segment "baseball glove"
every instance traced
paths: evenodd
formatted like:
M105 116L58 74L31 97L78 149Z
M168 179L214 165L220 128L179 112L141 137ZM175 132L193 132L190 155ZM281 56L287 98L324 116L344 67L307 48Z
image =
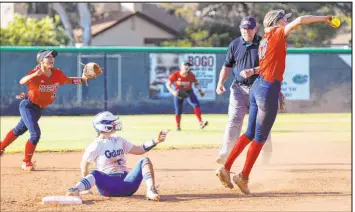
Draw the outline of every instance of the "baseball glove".
M86 85L88 86L87 80L95 78L103 73L101 68L97 63L91 62L89 63L88 63L84 66L83 71L82 77L85 82L86 80Z
M180 99L184 99L188 97L189 95L187 91L183 90L179 90L178 93L177 97Z

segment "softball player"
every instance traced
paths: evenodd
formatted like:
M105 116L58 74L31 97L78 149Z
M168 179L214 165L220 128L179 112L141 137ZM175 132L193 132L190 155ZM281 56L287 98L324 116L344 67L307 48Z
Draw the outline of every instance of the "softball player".
M233 40L229 45L225 61L220 73L219 81L217 85L216 92L220 95L225 92L224 84L232 69L234 79L230 89L230 94L228 112L229 119L224 133L223 142L217 159L217 163L224 164L233 147L240 135L243 123L244 117L249 111L249 92L253 83L257 77L257 73L245 79L239 73L245 69L254 68L259 67L258 49L261 37L256 34L257 30L257 25L254 17L248 16L243 19L240 25L241 36ZM270 159L272 151L271 135L269 135L266 144L267 142L266 148L264 148L264 162L267 163Z
M241 72L240 75L246 78L250 76L256 71L260 75L251 87L250 94L250 106L248 127L246 133L240 136L232 151L223 167L219 168L216 173L223 185L230 188L233 188L230 178L230 170L234 161L243 150L247 144L251 143L247 155L243 170L240 174L234 176L233 180L244 194L249 194L248 181L251 170L264 144L276 118L278 107L278 101L285 68L287 41L288 36L299 26L303 24L307 24L319 22L323 22L333 26L331 22L332 16L302 16L289 23L288 20L292 15L291 13L285 14L284 10L273 10L266 13L263 23L265 30L265 34L261 40L258 52L259 52L260 67L255 69L248 69Z
M203 121L201 115L202 115L199 102L195 94L192 89L192 83L194 83L199 92L201 96L205 95L200 86L198 81L195 76L191 71L190 67L192 66L190 63L186 62L180 64L180 69L171 74L166 84L166 86L169 91L174 97L175 118L177 126L177 130L180 131L181 129L180 125L183 108L184 99L187 98L188 102L193 108L200 125L201 130L208 125L208 121ZM172 89L172 85L173 83L177 90ZM179 93L182 93L183 90L184 96L180 96ZM185 95L186 92L186 97Z
M15 140L29 129L30 137L25 146L25 157L21 166L23 170L28 171L34 170L35 164L31 162L32 158L41 135L41 131L38 122L42 114L42 111L56 99L56 94L58 87L64 84L82 84L86 79L79 77L68 77L59 69L54 67L55 57L59 54L54 50L41 50L37 55L37 61L39 65L37 66L19 81L20 85L28 84L28 96L27 98L23 95L18 96L23 99L19 105L19 109L21 118L16 127L9 131L0 145L0 155L2 155L6 147L10 145Z
M141 155L155 147L159 143L164 142L168 131L161 131L156 139L146 142L141 146L136 146L119 136L114 136L115 132L122 129L122 124L118 117L107 111L105 111L96 115L93 120L93 126L99 135L87 148L82 158L81 167L82 179L73 187L69 189L67 195L74 196L79 196L80 191L88 190L95 184L101 196L131 196L137 191L143 179L146 185L146 198L150 200L159 200L160 198L155 186L153 166L149 158L145 157L141 158L136 165L130 172L126 166L126 154L130 154ZM88 175L88 168L90 163L95 163L97 168Z

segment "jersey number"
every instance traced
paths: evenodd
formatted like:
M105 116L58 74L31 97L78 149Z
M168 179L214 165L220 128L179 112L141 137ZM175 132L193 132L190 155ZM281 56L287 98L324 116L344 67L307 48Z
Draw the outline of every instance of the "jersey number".
M122 165L122 159L118 159L117 161L118 165Z
M266 40L262 40L260 43L259 48L259 59L263 59L265 58L265 54L267 49L268 40L264 39Z

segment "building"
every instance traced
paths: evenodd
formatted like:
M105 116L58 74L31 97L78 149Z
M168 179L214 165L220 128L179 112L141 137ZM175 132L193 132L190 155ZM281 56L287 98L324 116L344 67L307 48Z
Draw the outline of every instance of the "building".
M107 12L112 15L113 13L115 16L100 23L93 24L91 28L92 36L91 46L154 46L161 42L161 41L173 39L181 35L188 24L186 20L181 17L176 16L167 9L162 7L157 4L143 3L114 3L120 5L116 11ZM79 43L81 42L82 28L74 29L74 34L75 40Z

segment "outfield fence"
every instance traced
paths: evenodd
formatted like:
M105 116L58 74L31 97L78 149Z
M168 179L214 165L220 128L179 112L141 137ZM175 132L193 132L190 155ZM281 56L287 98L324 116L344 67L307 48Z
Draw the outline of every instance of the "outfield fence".
M36 53L43 48L54 49L59 52L55 66L61 69L68 76L81 76L83 66L79 63L95 62L103 66L104 74L96 79L89 81L89 86L64 85L58 90L56 102L44 112L48 115L80 115L93 114L99 111L107 109L120 114L126 114L173 113L172 98L164 86L167 79L171 72L177 70L179 63L183 60L189 60L193 65L193 70L207 94L204 98L200 98L203 112L208 113L226 113L228 108L229 91L218 97L214 91L227 49L223 48L184 48L150 47L84 47L80 48L68 47L0 47L1 59L0 71L1 81L1 115L18 115L18 101L13 97L17 94L27 90L27 86L20 86L18 80L36 66ZM282 87L287 99L286 112L294 113L335 112L351 112L351 98L352 76L351 49L315 48L288 48L287 53L287 61L285 77ZM193 110L186 104L183 110L190 114ZM225 85L230 85L232 81L231 75Z

